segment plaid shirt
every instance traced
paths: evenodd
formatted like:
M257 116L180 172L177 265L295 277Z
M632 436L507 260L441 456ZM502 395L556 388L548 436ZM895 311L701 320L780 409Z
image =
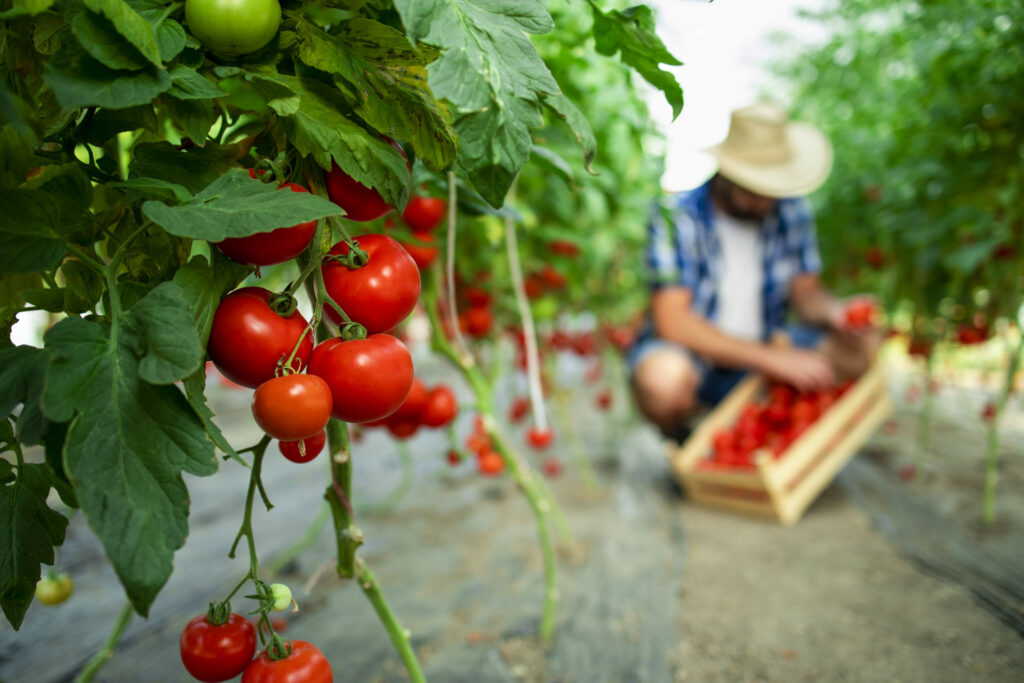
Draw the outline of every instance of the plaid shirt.
M666 207L659 207L648 225L649 240L647 262L651 288L656 290L666 286L683 286L693 294L693 310L711 321L715 320L722 265L721 251L713 220L714 210L709 181L697 189L673 196ZM789 285L793 277L801 273L820 273L821 266L812 214L808 202L801 198L779 199L774 211L762 221L762 236L764 278L762 291L764 339L768 339L773 331L784 326L789 304Z

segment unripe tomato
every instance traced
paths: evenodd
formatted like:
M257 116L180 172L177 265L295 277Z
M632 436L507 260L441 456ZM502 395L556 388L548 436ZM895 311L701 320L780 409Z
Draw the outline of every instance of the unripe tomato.
M554 435L550 428L542 430L535 426L530 428L527 433L527 439L530 446L537 450L543 450L549 447L553 440Z
M333 399L333 416L341 420L356 423L364 423L384 418L395 412L409 394L413 383L414 373L412 358L404 344L394 337L384 334L374 334L362 340L343 341L340 337L320 343L313 352L308 372L324 379L330 387Z
M458 401L450 388L444 385L440 385L430 390L427 394L424 407L419 416L420 423L428 427L435 428L444 427L453 421L458 411Z
M207 349L210 357L219 371L231 381L253 389L275 377L278 363L288 357L306 328L308 323L297 310L285 319L269 308L270 291L257 287L248 287L232 292L222 300L215 313ZM301 372L313 350L312 335L306 333L293 362L293 370Z
M285 262L294 258L304 251L311 241L315 232L316 220L240 238L229 238L216 243L217 248L229 258L237 262L257 266L267 266ZM309 192L304 187L291 183L284 183L279 188L302 193ZM250 176L255 177L255 170L249 169Z
M323 379L315 375L293 374L272 379L260 385L253 394L252 411L257 424L270 436L281 441L296 441L314 436L324 430L332 411L331 389Z
M51 573L41 578L37 583L35 591L35 598L41 603L48 606L54 606L62 603L72 595L74 587L73 581L69 575L65 573L53 574Z
M368 264L353 270L336 261L326 259L322 271L327 292L341 307L352 320L363 325L370 334L391 330L406 318L416 305L420 294L420 274L415 262L405 249L391 237L379 234L361 235L355 240L368 257ZM348 243L340 242L331 249L331 255L344 255L349 253ZM334 322L341 323L341 316L328 305L325 310Z
M281 22L281 9L278 0L185 0L185 14L189 30L206 48L216 52L233 55L247 54L261 49L275 36Z
M410 198L402 217L403 221L415 232L422 233L429 233L439 224L444 217L447 209L447 203L444 199L414 195Z
M196 616L183 629L179 642L180 655L184 666L191 676L207 683L226 681L235 677L246 669L255 654L257 642L256 630L249 620L239 614L231 614L227 622L220 625L211 624L205 615Z
M274 600L272 610L276 612L284 611L291 606L293 601L292 597L292 593L287 585L282 583L275 583L270 586L272 596Z
M326 443L326 431L322 430L317 434L299 441L279 441L279 450L286 459L296 463L304 463L309 462L316 458L322 451ZM353 440L358 440L355 433L352 433Z
M333 683L333 675L328 660L315 646L305 641L293 640L291 653L285 659L271 660L265 650L245 668L242 678L242 683Z

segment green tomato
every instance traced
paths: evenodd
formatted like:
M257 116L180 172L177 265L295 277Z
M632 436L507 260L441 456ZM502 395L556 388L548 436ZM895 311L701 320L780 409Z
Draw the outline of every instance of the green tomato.
M292 603L292 594L287 585L280 583L275 583L271 585L271 591L274 601L272 609L275 611L285 611Z
M62 603L70 597L73 591L74 586L71 577L64 573L56 574L52 573L38 580L35 592L35 596L38 601L45 605L56 605Z
M281 22L281 8L278 0L186 0L185 13L190 31L206 48L214 52L233 55L251 53L265 46L275 35Z

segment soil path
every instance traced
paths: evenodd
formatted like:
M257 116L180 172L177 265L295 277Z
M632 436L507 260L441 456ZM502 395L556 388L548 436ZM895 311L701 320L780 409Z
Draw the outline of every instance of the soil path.
M602 490L585 496L571 468L553 485L577 539L560 564L559 632L552 648L545 652L534 639L541 606L540 559L530 510L507 479L482 483L470 464L451 471L443 463L443 435L432 432L416 438L417 485L394 510L360 519L367 541L361 555L376 573L393 608L411 634L429 680L442 683L499 682L673 683L679 681L1018 681L1024 668L1024 639L972 599L970 592L921 572L870 525L869 517L833 486L794 529L701 508L681 499L668 478L661 443L645 428L634 427L604 445L604 422L583 408L576 416L599 467ZM190 543L176 555L176 571L146 620L134 619L116 655L98 679L111 682L188 682L176 652L179 629L212 598L226 594L246 569L244 552L233 562L225 556L239 524L248 472L229 462L217 476L188 481L193 499ZM0 680L12 683L68 681L99 646L124 602L101 550L79 515L70 528L63 564L76 577L76 596L59 610L33 605L19 633L0 626ZM408 680L368 602L354 585L343 585L326 571L312 586L309 580L334 555L327 529L316 546L278 577L291 585L302 608L290 618L286 636L314 641L329 657L338 683L398 682ZM257 515L257 544L266 561L295 541L321 509L325 462L299 467L268 457L264 478L275 510ZM357 506L383 499L399 479L398 459L387 437L371 433L356 449ZM232 443L249 444L258 436L247 414L248 394L223 392L213 398ZM237 600L236 611L249 610L246 600Z

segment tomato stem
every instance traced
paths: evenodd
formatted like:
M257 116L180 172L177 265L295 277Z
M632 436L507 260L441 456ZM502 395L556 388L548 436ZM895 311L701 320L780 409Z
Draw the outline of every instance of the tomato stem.
M455 263L457 200L457 188L456 177L454 171L449 171L448 176L449 192L446 245L446 264L447 298L449 320L456 345L462 355L463 361L455 360L456 364L472 364L473 358L460 329L456 304Z
M113 655L117 644L125 631L133 613L132 604L128 601L122 609L113 629L103 647L93 656L75 679L75 683L89 683Z
M242 524L229 552L229 558L234 559L237 547L243 536L247 539L250 563L250 575L254 580L258 578L258 562L252 525L252 511L255 494L258 487L268 511L272 506L268 500L260 478L262 463L266 450L272 439L266 434L253 449L253 459Z
M385 627L408 672L410 680L414 683L422 683L426 682L409 639L409 633L401 627L384 596L375 576L361 560L357 560L357 571L356 580L377 613L380 620Z
M1005 380L1000 397L996 405L995 413L988 422L988 435L985 465L985 478L982 509L982 520L984 524L989 525L995 521L996 509L996 494L998 482L999 442L999 425L1014 384L1014 380L1024 355L1024 330L1020 330L1020 338L1015 351L1011 351Z

